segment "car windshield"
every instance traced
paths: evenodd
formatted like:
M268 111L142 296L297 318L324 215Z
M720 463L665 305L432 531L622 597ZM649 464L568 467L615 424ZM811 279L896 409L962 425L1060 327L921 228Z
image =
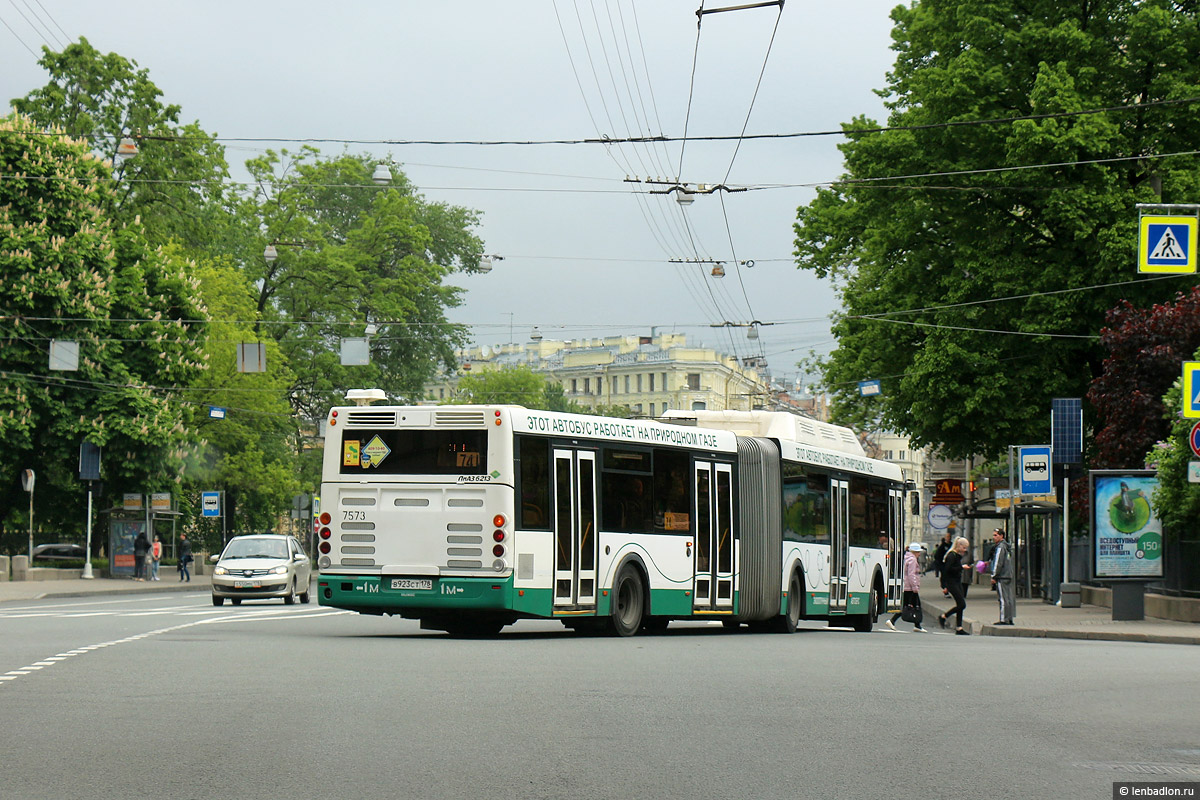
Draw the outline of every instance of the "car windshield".
M223 559L253 558L266 558L285 559L289 556L286 542L268 539L236 539L230 542L222 556Z

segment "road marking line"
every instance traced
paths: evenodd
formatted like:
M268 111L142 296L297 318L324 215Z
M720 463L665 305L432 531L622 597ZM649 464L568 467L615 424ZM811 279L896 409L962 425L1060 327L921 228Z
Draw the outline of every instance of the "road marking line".
M291 619L304 619L354 613L347 611L331 609L308 612L282 611L278 613L262 614L254 612L208 618L157 629L133 635L120 639L81 647L9 672L0 677L1 681L10 682L21 676L28 675L76 655L80 655L114 645L127 643L200 625L227 622L272 621Z

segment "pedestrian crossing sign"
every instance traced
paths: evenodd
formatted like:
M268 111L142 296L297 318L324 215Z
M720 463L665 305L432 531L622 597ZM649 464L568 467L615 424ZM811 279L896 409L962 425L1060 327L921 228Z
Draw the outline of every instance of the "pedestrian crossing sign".
M1140 219L1139 252L1139 273L1197 273L1197 252L1198 218L1194 216L1143 215Z
M1182 385L1182 413L1185 418L1200 418L1200 362L1183 362Z

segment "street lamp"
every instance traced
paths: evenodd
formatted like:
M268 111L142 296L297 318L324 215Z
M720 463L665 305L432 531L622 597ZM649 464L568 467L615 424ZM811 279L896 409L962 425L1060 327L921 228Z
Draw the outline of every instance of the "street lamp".
M385 185L391 183L393 176L386 163L381 162L376 166L372 176L372 181L378 185Z
M481 256L478 266L478 271L482 273L487 273L491 271L493 267L493 261L500 261L505 260L503 256L492 254L486 254Z

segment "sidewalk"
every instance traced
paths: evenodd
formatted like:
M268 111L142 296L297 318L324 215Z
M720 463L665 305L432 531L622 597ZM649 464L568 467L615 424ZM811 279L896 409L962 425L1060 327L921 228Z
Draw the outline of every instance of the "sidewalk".
M89 580L79 578L37 581L0 581L0 604L59 597L63 598L165 592L192 591L211 592L211 579L209 575L193 575L190 582L180 582L176 569L160 570L161 581L136 582L129 578L96 578Z
M990 590L990 582L986 582L971 585L966 601L963 627L973 634L995 636L1102 640L1200 645L1200 624L1147 617L1137 621L1113 620L1110 608L1083 604L1080 608L1064 608L1046 603L1040 598L1016 598L1015 625L999 626L993 624L998 616L998 604L996 594ZM954 607L953 601L943 595L937 577L932 572L921 576L921 599L924 612L924 627L932 629L938 625L937 616Z

